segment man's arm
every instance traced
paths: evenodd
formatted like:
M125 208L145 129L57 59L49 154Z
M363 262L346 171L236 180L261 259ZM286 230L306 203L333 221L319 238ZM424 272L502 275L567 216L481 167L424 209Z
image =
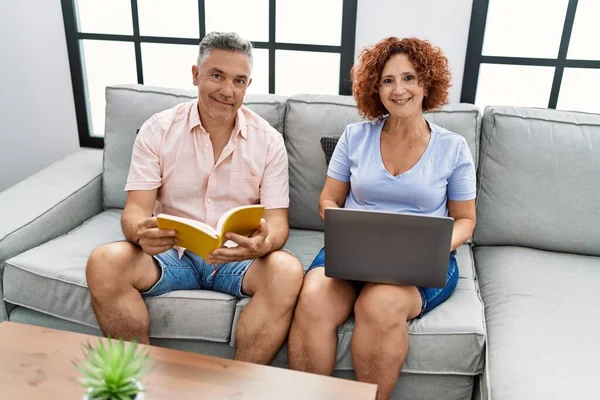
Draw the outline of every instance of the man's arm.
M132 243L138 245L147 253L151 255L159 254L172 248L177 242L174 231L159 229L156 220L152 215L158 189L151 190L136 190L128 192L126 204L121 217L121 226L126 239Z
M136 244L139 238L138 226L141 221L152 216L153 209L156 201L158 189L152 190L135 190L127 192L127 198L124 210L121 217L121 226L124 234L127 240L135 244Z
M289 234L288 213L288 208L282 208L280 209L275 209L265 210L264 218L268 227L268 234L266 238L264 248L260 250L265 252L263 255L281 249L286 242Z

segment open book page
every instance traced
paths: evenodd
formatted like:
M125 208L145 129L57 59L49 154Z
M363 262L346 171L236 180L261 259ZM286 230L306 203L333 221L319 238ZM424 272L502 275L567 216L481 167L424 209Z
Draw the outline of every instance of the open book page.
M204 258L212 251L220 246L220 237L213 228L206 224L201 222L185 218L170 215L160 214L157 217L158 225L160 229L171 229L176 231L176 236L178 240L177 247L184 248Z
M158 214L160 215L156 217L158 217L176 222L183 224L188 225L209 235L215 238L218 238L218 234L216 230L209 225L200 221L195 220L187 218L170 215Z
M239 245L235 242L231 240L227 240L226 242L222 244L222 247L231 248L239 247L237 246Z
M222 235L227 232L232 232L244 235L247 235L253 232L260 224L260 220L264 212L264 206L260 205L250 205L246 206L240 206L231 209L222 215L219 220L215 231L220 235Z

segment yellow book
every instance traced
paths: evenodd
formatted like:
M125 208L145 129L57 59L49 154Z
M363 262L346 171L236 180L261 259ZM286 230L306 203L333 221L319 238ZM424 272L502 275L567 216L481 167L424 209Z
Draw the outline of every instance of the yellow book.
M157 216L157 224L160 229L168 229L176 231L176 236L179 240L177 246L183 247L204 258L212 251L220 247L226 242L225 233L234 233L245 236L250 236L260 225L260 221L264 213L264 205L247 205L233 208L221 216L215 229L205 223L191 219L162 213Z

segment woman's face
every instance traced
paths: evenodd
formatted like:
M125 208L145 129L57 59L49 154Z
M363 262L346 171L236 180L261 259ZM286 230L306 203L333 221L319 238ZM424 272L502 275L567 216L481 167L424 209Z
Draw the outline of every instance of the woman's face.
M417 74L409 60L407 55L403 53L399 53L391 56L384 66L379 84L379 93L381 101L391 116L402 118L412 117L416 114L422 114L422 106L424 95L426 95L424 88L419 85L419 80Z

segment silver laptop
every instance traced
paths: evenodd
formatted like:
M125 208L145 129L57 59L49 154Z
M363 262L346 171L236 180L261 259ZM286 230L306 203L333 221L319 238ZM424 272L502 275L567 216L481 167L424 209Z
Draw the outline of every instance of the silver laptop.
M428 287L445 287L454 219L447 217L420 216L376 211L356 210L337 208L325 209L325 275L331 277L370 282L387 283Z

